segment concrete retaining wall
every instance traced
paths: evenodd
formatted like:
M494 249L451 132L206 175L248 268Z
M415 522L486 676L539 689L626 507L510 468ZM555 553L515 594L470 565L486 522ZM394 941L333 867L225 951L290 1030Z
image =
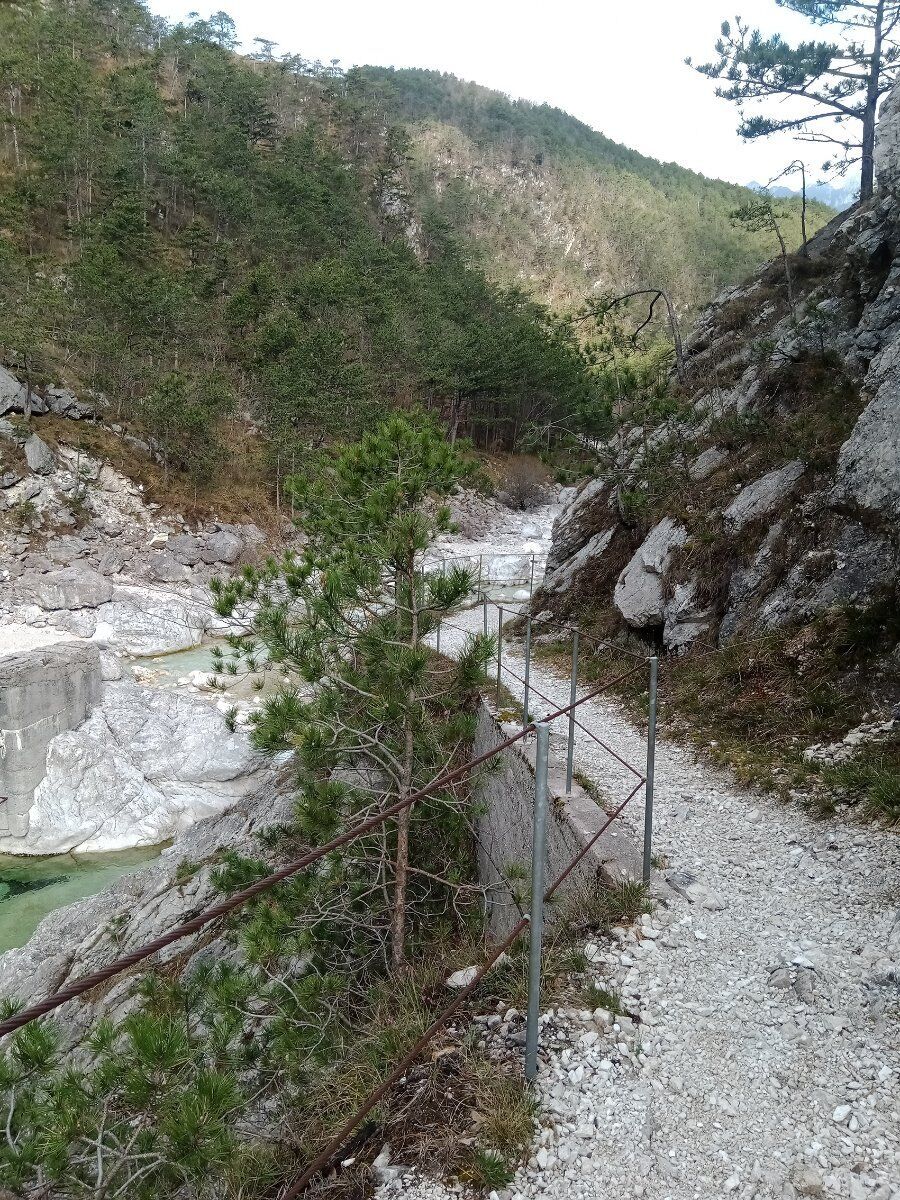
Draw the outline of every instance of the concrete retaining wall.
M494 936L503 937L520 917L505 875L512 866L524 892L528 889L531 870L532 825L535 790L533 737L527 745L521 741L501 752L480 769L475 785L475 796L483 812L478 821L478 864L480 881L489 889L490 927ZM565 765L554 761L552 750L549 775L550 817L548 822L546 883L551 883L598 832L608 817L574 780L572 793L565 792ZM584 888L615 887L627 879L641 879L641 854L622 826L614 823L592 846L557 894ZM517 726L503 725L486 702L480 708L473 756L479 756L519 731ZM552 905L546 916L552 919Z
M87 643L71 641L0 656L0 832L16 837L26 834L34 790L44 777L48 744L57 734L80 725L99 701L102 683L99 653L96 647Z

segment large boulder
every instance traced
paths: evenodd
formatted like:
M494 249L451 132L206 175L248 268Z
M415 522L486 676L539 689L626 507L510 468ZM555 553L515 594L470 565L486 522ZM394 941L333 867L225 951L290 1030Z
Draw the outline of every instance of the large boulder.
M647 536L619 577L614 591L614 603L628 624L638 629L662 625L665 617L666 597L666 576L676 550L685 545L689 535L683 526L668 517L661 520Z
M24 408L27 392L25 386L9 372L0 366L0 415L13 411L22 412Z
M200 539L190 534L177 534L169 537L166 548L173 557L180 563L189 567L194 566L201 561L201 554L202 544Z
M56 461L49 447L37 434L31 434L24 443L24 449L27 463L30 469L38 475L51 475L56 469Z
M244 734L230 732L221 714L206 701L169 691L162 692L123 681L106 685L102 703L79 729L61 734L49 744L46 776L35 792L28 832L18 852L36 854L107 851L158 844L184 831L198 820L224 811L259 787L265 769Z
M83 563L75 563L69 566L40 575L26 577L19 585L31 595L39 606L47 611L89 608L96 608L112 599L113 587L109 580L92 568Z
M724 522L726 530L732 534L740 532L745 526L774 512L793 491L804 473L804 464L799 461L794 461L768 473L759 479L743 488L724 511Z
M242 539L234 533L223 529L208 534L203 538L200 551L200 557L203 562L210 565L220 563L230 565L235 563L243 547Z
M78 399L70 390L60 387L50 387L46 393L45 400L48 411L60 416L75 420L89 419L95 417L96 409L93 403Z
M210 619L209 609L195 601L159 590L137 586L116 586L113 590L112 599L98 609L97 638L101 636L119 649L139 657L171 653L199 645Z

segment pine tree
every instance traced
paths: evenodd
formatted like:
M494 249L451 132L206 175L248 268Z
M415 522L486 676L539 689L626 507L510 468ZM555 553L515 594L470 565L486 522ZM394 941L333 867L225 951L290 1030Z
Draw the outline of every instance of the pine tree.
M269 752L293 751L300 774L299 828L309 839L328 838L339 825L362 819L428 785L462 756L473 732L471 702L493 648L493 640L480 635L470 640L456 664L437 660L424 643L439 621L463 602L473 586L468 571L425 574L421 558L436 535L449 529L449 510L436 502L469 473L466 461L426 416L394 415L358 441L329 452L302 477L294 477L286 484L307 542L304 552L215 588L220 613L247 619L246 633L235 645L239 658L256 664L264 655L288 679L267 702L253 732L258 747ZM397 816L387 843L380 830L354 851L351 897L361 888L369 897L368 952L388 954L395 970L405 961L410 909L419 914L432 908L443 887L457 888L465 852L465 821L453 792L443 789ZM391 891L390 911L378 916L376 898L382 887ZM353 925L353 902L339 920L332 904L330 918Z
M778 33L767 38L737 17L734 24L723 22L714 61L695 66L700 73L722 82L715 94L738 104L740 112L739 134L749 139L786 131L795 133L802 140L833 146L840 157L823 165L825 170L835 167L842 173L858 161L861 165L860 199L870 199L874 189L874 153L877 110L880 97L892 88L900 70L900 2L896 0L776 0L777 4L835 32L836 41L809 40L791 47ZM794 109L787 116L746 115L743 108L748 102L795 101ZM859 121L860 133L850 131Z

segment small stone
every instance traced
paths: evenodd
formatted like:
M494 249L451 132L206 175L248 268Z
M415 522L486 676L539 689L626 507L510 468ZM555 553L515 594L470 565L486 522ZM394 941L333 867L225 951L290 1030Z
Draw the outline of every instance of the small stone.
M846 1104L836 1107L833 1113L833 1120L835 1123L842 1124L846 1122L850 1116L851 1112L851 1106Z
M445 986L451 989L459 990L469 986L475 979L478 973L478 967L473 966L454 971L445 981Z

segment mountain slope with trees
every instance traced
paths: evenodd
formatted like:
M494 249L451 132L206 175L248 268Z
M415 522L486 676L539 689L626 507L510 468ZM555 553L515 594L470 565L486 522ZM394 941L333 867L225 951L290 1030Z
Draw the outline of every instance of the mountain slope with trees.
M373 91L381 89L393 114L406 125L411 139L412 179L416 204L432 224L444 226L479 252L486 270L501 281L519 284L553 305L575 305L587 296L651 286L666 288L688 317L724 287L739 281L778 249L773 239L734 228L730 214L750 200L750 189L710 179L672 163L661 163L616 143L558 108L510 99L500 93L435 71L365 67L362 73ZM785 237L793 247L800 242L800 199L785 204ZM811 232L834 214L822 204L813 204L810 216Z
M274 57L268 44L253 58L237 55L234 24L225 13L171 27L136 0L111 6L103 0L27 0L0 8L0 84L5 100L0 137L0 347L4 363L39 397L53 383L108 397L107 419L148 444L169 479L182 478L195 492L245 467L276 485L315 444L362 430L385 411L415 403L437 413L448 429L492 450L524 445L535 432L595 437L609 431L609 408L579 326L566 318L586 296L650 285L670 290L683 314L770 253L767 236L734 229L728 214L749 193L637 155L555 110L514 103L493 93L425 72L341 71L294 56ZM796 204L784 227L789 242L797 239Z

